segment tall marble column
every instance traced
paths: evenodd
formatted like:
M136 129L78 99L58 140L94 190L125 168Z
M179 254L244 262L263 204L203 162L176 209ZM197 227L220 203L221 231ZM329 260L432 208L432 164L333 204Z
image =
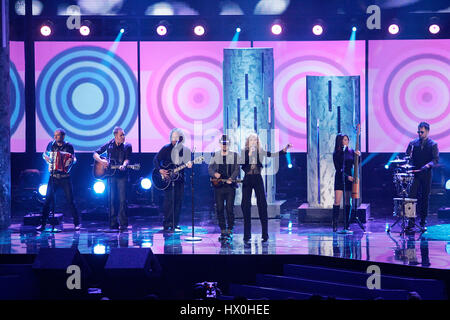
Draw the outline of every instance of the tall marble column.
M9 15L8 0L0 0L0 74L0 229L8 228L10 224L11 214L11 183L10 160L10 69L9 46Z
M231 149L239 152L244 148L246 137L253 132L258 133L264 149L270 151L278 151L279 146L275 145L274 128L274 117L273 98L274 64L272 48L235 48L233 49L224 49L223 73L224 107L224 127L226 132L231 138ZM265 167L263 173L268 205L275 201L275 175L278 170L278 158L266 158ZM236 197L236 204L240 204L242 194L239 188Z

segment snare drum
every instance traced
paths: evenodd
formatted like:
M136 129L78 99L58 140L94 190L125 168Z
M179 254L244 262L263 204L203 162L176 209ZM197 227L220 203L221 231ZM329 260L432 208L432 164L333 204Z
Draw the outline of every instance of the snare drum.
M417 199L407 198L394 198L394 215L400 217L404 215L407 218L416 218L416 209Z

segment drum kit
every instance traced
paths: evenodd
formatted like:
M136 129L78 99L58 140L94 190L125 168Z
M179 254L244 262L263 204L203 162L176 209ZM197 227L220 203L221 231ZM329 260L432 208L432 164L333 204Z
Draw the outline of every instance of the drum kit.
M394 203L394 212L393 214L397 219L394 224L386 229L387 232L399 222L401 222L401 235L407 231L410 219L415 222L417 199L409 198L410 190L414 180L414 174L412 170L415 167L409 163L411 157L406 157L402 159L397 158L389 162L389 166L393 166L393 181L396 193L396 197L393 199ZM416 225L421 230L423 229Z

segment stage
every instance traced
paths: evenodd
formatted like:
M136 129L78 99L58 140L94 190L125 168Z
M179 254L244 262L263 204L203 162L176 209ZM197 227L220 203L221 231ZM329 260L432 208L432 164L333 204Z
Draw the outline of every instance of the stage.
M185 240L192 235L188 220L183 220L181 225L182 233L163 233L158 217L130 217L130 228L124 232L111 232L106 228L107 222L84 221L82 229L78 232L74 231L73 224L65 223L59 227L62 231L58 233L43 232L38 234L32 226L24 226L19 222L13 223L9 229L0 232L0 254L37 254L40 248L78 248L81 254L108 254L112 248L151 248L154 254L185 255L308 255L330 257L412 266L424 268L450 269L450 247L448 235L449 225L437 220L437 216L431 215L428 230L425 234L416 233L401 238L399 226L394 227L390 234L385 232L386 224L392 225L394 218L376 218L365 223L367 232L363 232L357 224L351 224L352 234L333 233L330 226L323 224L299 224L295 213L284 213L280 219L269 219L269 241L261 244L260 224L258 219L252 219L252 237L250 245L245 245L242 237L243 223L242 219L237 219L232 243L222 245L218 240L220 232L216 222L206 212L196 219L195 235L202 239L193 243Z

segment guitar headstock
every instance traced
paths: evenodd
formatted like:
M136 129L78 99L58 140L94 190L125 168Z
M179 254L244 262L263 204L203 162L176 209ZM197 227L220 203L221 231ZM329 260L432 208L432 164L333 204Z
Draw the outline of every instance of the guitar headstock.
M136 164L128 166L130 168L134 170L140 170L141 167L140 164Z
M359 123L356 128L356 133L359 135L361 132L361 126Z

